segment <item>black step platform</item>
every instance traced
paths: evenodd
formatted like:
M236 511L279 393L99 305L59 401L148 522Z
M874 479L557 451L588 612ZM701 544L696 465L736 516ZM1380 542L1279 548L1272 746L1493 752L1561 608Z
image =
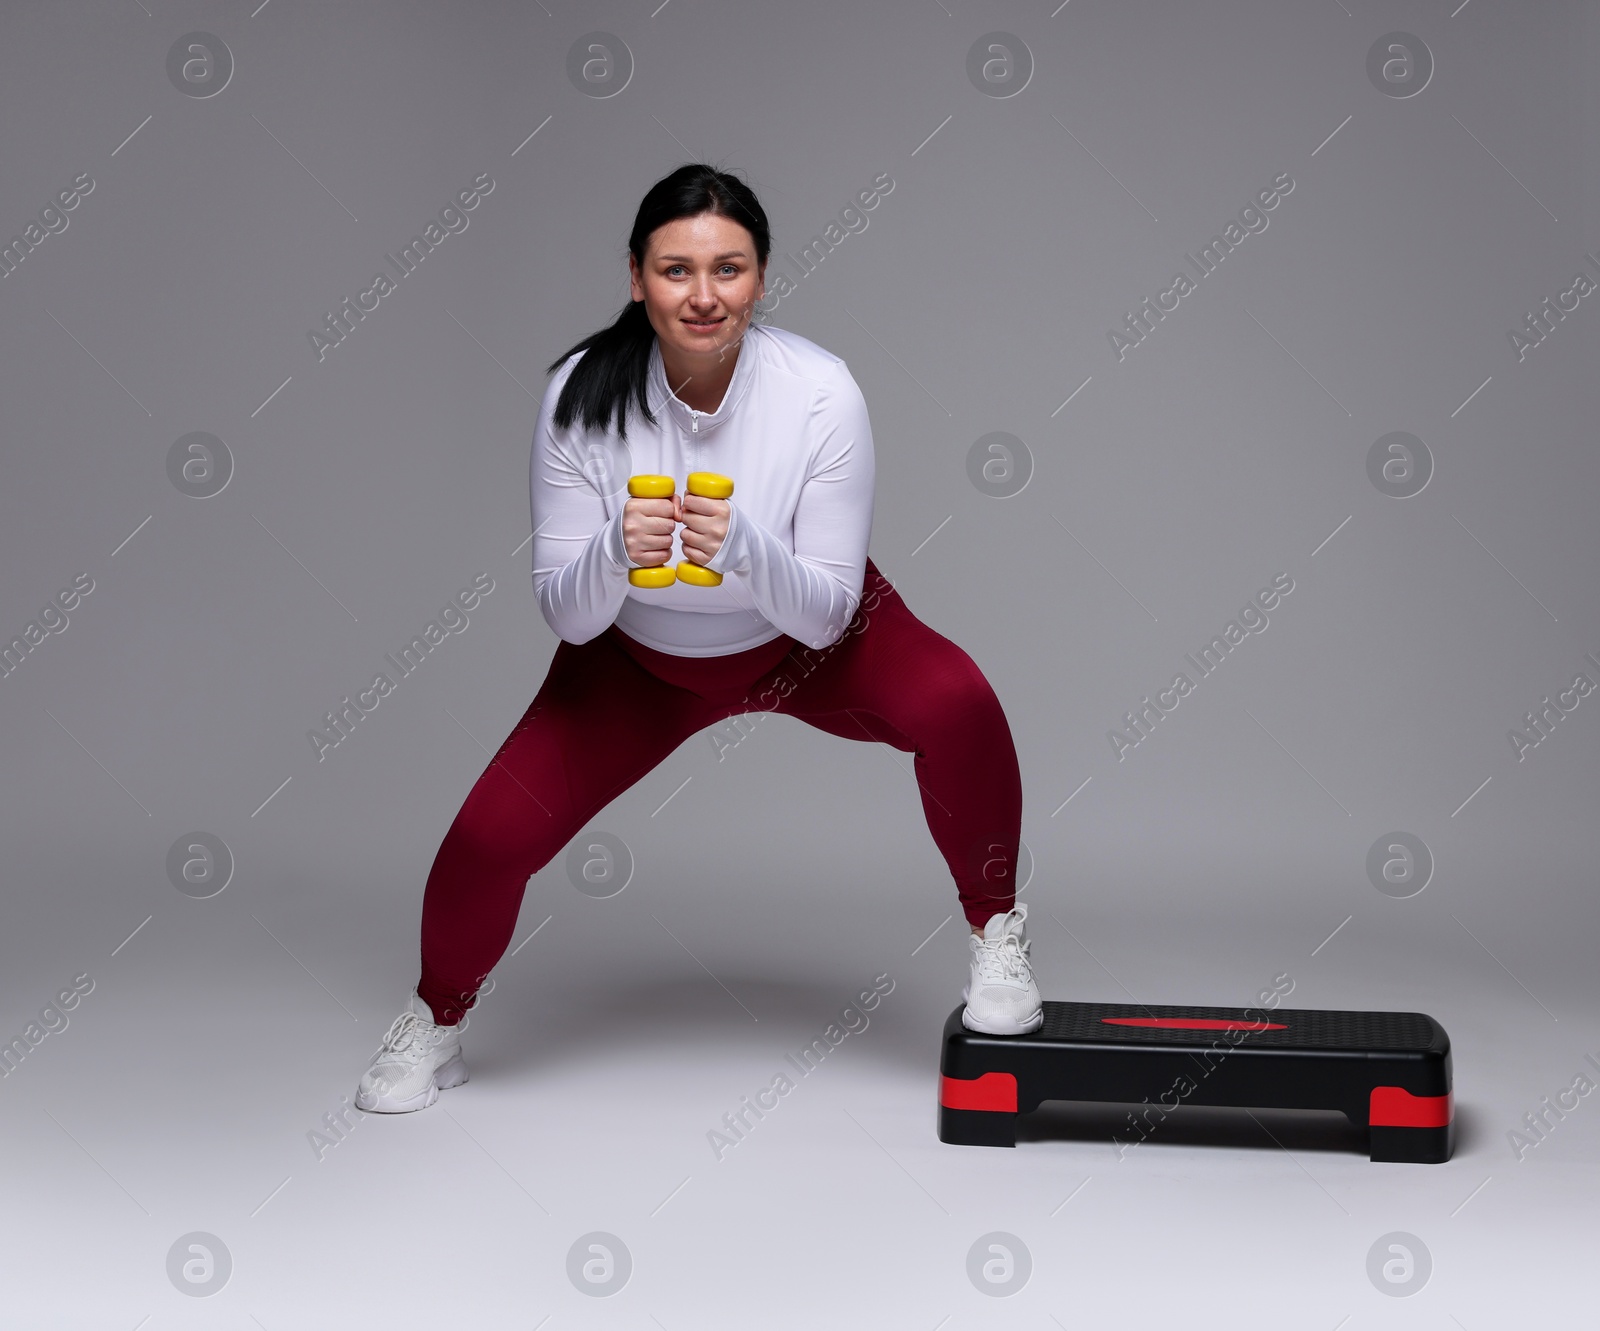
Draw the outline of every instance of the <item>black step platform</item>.
M1438 1163L1449 1160L1455 1143L1449 1036L1436 1020L1421 1013L1220 1008L1046 1001L1041 1029L1025 1036L993 1036L965 1029L958 1006L944 1024L938 1137L949 1144L1014 1147L1016 1119L1048 1100L1125 1103L1140 1107L1116 1139L1132 1144L1155 1132L1167 1112L1182 1105L1342 1111L1356 1126L1370 1128L1369 1156L1372 1161Z

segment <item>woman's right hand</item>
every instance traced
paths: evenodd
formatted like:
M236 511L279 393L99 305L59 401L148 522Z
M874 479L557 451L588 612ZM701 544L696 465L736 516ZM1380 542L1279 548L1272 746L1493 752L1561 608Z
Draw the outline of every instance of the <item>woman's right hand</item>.
M638 566L655 567L666 564L671 556L674 530L682 520L681 497L675 494L670 498L628 498L624 504L623 539L628 557Z

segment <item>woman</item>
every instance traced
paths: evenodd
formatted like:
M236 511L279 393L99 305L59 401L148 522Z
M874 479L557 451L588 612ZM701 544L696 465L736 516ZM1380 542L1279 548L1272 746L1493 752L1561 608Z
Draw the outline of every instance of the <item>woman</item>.
M357 1088L359 1108L386 1113L422 1109L466 1078L459 1035L479 988L510 943L526 883L602 809L698 731L733 715L771 709L848 739L881 741L912 754L929 828L952 873L972 937L964 1025L995 1034L1021 1034L1038 1028L1043 1016L1013 886L1021 817L1020 773L1009 727L994 692L967 653L917 620L868 556L875 463L865 401L843 362L797 334L752 323L771 243L766 215L746 184L707 165L689 164L660 180L642 200L629 240L632 301L615 322L558 357L539 414L530 463L534 588L544 617L561 638L536 699L477 781L440 846L426 885L421 928L421 980ZM700 469L733 478L735 497L630 498L626 480L642 473L682 478ZM681 560L726 575L718 586L633 587L628 571ZM644 418L628 441L630 402Z

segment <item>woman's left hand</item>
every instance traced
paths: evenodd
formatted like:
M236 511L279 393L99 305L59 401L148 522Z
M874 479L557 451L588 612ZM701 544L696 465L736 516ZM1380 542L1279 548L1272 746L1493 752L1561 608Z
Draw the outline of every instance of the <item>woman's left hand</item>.
M684 525L681 534L681 541L685 557L691 562L704 565L714 558L726 537L730 523L730 502L686 493L679 497L679 519Z

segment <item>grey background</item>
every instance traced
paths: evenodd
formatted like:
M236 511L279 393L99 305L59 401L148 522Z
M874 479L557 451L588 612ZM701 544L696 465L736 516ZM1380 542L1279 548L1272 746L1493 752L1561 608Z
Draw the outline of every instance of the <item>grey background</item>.
M0 490L0 638L11 639L80 571L95 589L0 685L6 847L0 1037L16 1036L77 975L94 988L0 1085L9 1185L0 1256L8 1324L332 1327L381 1307L449 1326L470 1315L517 1326L1065 1326L1130 1323L1486 1326L1571 1308L1593 1239L1600 1110L1588 1099L1520 1153L1508 1134L1600 1056L1594 937L1598 694L1519 760L1507 733L1598 654L1595 295L1519 362L1506 333L1600 258L1600 12L1581 3L690 4L190 5L7 6L0 52L0 239L16 235L82 171L96 187L0 286L6 483ZM1048 1111L1014 1153L942 1147L933 1129L939 1030L967 974L954 888L923 823L908 756L769 718L731 752L697 736L596 820L635 857L628 888L603 900L576 891L559 857L531 879L514 947L464 1041L472 1080L425 1113L361 1122L321 1158L307 1135L340 1107L416 978L418 910L430 860L462 799L536 690L556 644L529 587L527 456L546 364L627 300L625 238L643 191L684 160L740 171L767 206L780 266L886 171L894 189L769 318L845 358L870 407L879 471L872 556L918 615L973 655L1006 705L1023 769L1034 963L1046 998L1241 1004L1287 971L1295 1006L1427 1010L1453 1035L1461 1144L1447 1166L1371 1165L1338 1125L1281 1115L1190 1117L1121 1159L1107 1141L1121 1117ZM305 335L482 171L496 182L469 221L319 363ZM440 649L320 762L306 734L481 571L495 589ZM1107 734L1280 571L1296 588L1249 641L1120 760ZM881 973L896 986L861 1030L720 1160L705 1135ZM1269 220L1119 363L1106 336L1282 171L1296 182ZM1422 839L1437 865L1425 891L1397 900L1368 880L1368 848L1397 829ZM568 1248L591 1231L622 1239L633 1274L615 1298L589 1299L567 1279ZM214 497L182 494L165 470L174 440L200 430L226 441L235 471ZM1367 479L1368 449L1395 430L1424 440L1435 471L1419 495L1393 498ZM168 849L197 830L221 839L237 863L223 891L197 900L168 879ZM1425 1242L1433 1274L1414 1298L1387 1299L1367 1276L1369 1246L1396 1231ZM1425 42L1435 69L1414 97L1386 97L1366 75L1368 48L1394 31ZM968 481L968 450L995 430L1023 440L1034 470L1021 494L995 499ZM224 41L235 64L226 88L196 99L168 80L168 50L194 30ZM222 1239L233 1274L212 1298L186 1298L168 1274L168 1249L191 1231ZM1032 1253L1027 1287L996 1301L968 1280L968 1248L998 1230ZM599 30L632 51L632 81L604 98L567 77L572 44ZM967 78L968 50L995 31L1032 53L1028 86L1000 98Z

